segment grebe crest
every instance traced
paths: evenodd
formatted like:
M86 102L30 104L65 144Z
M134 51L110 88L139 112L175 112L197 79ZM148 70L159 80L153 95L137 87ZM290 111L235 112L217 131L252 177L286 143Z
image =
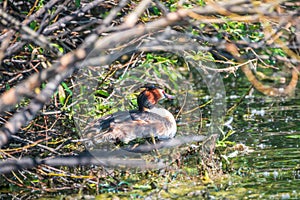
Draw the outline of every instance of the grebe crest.
M165 98L170 99L174 99L174 97L173 96L168 94L162 89L157 86L153 85L148 85L144 86L145 89L141 92L137 98L138 108L139 106L139 111L146 111L153 108L158 102L160 100Z

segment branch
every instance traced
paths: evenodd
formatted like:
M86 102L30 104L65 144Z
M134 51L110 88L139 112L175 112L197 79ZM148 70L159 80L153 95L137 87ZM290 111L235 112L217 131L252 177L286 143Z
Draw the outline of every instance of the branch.
M42 165L46 165L54 167L63 166L67 166L71 167L97 165L107 167L115 167L122 168L126 167L144 169L160 169L166 167L166 165L162 163L147 162L141 159L129 159L127 160L121 157L118 157L119 154L123 156L131 153L124 153L124 151L115 151L110 153L103 151L94 151L90 153L86 152L82 153L76 156L62 156L50 158L43 159L39 158L31 158L27 157L16 160L8 159L10 160L0 161L0 174L6 174L15 171L23 169L31 169L38 166Z
M124 149L130 152L139 153L148 153L154 150L156 150L164 148L169 148L179 146L193 142L200 142L204 141L209 137L202 135L188 135L190 136L186 136L178 137L166 140L159 141L154 144L142 145L126 148Z
M84 152L76 156L61 156L50 158L41 159L39 158L23 158L18 160L14 160L10 159L0 162L0 174L4 174L23 169L30 169L38 166L43 164L48 165L53 167L62 166L68 166L73 167L77 166L98 165L106 167L116 167L120 168L128 167L132 168L149 169L159 169L168 166L162 163L147 162L140 157L144 153L149 153L155 150L155 151L159 149L177 147L188 143L195 142L199 142L206 141L209 137L198 135L192 135L190 136L186 136L160 141L155 144L148 144L137 146L129 147L121 149L111 151L103 150L93 150L89 152Z
M182 10L176 13L169 13L166 17L145 25L140 25L131 29L116 33L110 35L101 39L96 40L96 42L92 42L97 38L93 35L87 38L87 39L80 48L63 56L59 61L59 62L52 67L39 74L34 75L25 82L19 85L15 88L13 88L3 94L0 99L0 112L9 107L14 105L19 102L22 96L32 92L32 90L40 85L42 81L49 79L49 81L43 90L32 100L30 104L12 117L0 130L0 147L7 143L13 133L14 134L24 125L34 118L36 114L51 97L54 93L61 82L66 78L72 74L75 69L86 65L84 60L87 55L97 57L99 61L98 64L103 65L108 64L109 60L105 58L105 56L98 56L100 55L108 49L123 43L152 31L157 31L182 19L188 14L188 10Z
M256 13L260 11L271 16L272 14L267 12L268 4L254 9L253 4L246 4L241 11L240 5L244 3L249 3L249 1L243 0L237 0L232 2L221 3L217 5L208 5L204 7L191 9L182 9L172 13L166 14L166 16L144 25L140 24L132 28L114 33L99 39L97 35L93 34L86 38L80 47L76 50L65 55L56 63L52 67L41 72L40 74L36 74L20 84L6 92L0 98L0 112L2 112L10 107L15 105L20 101L22 97L30 94L35 97L30 104L12 117L0 130L0 147L7 143L12 134L14 134L24 125L34 118L43 105L51 98L59 84L66 78L72 74L74 70L87 65L86 60L90 60L94 59L94 64L103 65L110 64L111 56L104 55L109 49L119 47L133 40L146 34L158 31L175 24L182 23L183 20L188 21L190 16L192 19L195 13L198 15L216 14L220 13L226 15L232 15L233 12L246 14L247 13ZM26 26L21 26L19 22L11 18L0 10L4 19L4 24L8 24L8 21L12 21L19 28L27 33L31 34L32 38L39 37L37 42L47 46L47 40L43 37L41 37ZM45 81L49 81L41 92L37 94L33 92L38 87ZM143 1L145 4L138 8L142 10L145 9L149 2ZM88 5L92 7L101 2L100 0ZM290 88L294 87L296 80L296 76L292 76L294 81ZM88 10L85 6L81 11L85 12ZM117 28L124 29L124 23ZM81 12L74 13L79 16ZM86 59L87 55L90 56Z
M39 34L28 27L24 25L23 25L17 20L16 19L5 12L0 8L0 14L1 20L0 22L5 26L13 25L11 26L16 30L20 30L20 32L22 32L27 33L26 37L35 43L43 48L46 48L56 53L54 54L59 54L59 52L57 49L50 45L50 43L48 39L44 36Z
M66 17L62 18L48 27L44 29L43 34L47 35L52 32L64 26L69 22L75 18L83 16L84 14L85 13L95 7L98 6L99 3L103 2L103 0L96 0L87 4L87 5L73 13L72 15L64 16Z

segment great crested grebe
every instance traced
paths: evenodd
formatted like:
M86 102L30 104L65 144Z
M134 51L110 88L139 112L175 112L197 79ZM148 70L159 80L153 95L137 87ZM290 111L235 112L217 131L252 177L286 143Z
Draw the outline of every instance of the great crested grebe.
M158 139L167 139L172 138L175 136L177 129L176 122L172 114L167 110L156 105L158 101L165 98L168 99L174 99L174 97L168 94L162 89L154 85L146 85L144 90L137 96L138 110L122 111L100 118L89 124L86 128L84 132L85 137L89 138L95 145L104 142L122 142L127 143L138 138L146 138L155 137Z

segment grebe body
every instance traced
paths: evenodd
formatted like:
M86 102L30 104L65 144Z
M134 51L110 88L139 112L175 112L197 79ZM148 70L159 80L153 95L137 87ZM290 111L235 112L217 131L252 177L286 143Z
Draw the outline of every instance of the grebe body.
M138 106L138 110L122 111L109 115L103 117L94 121L87 126L84 132L87 138L91 139L93 143L112 142L117 142L119 141L127 143L138 138L147 138L154 137L161 140L172 138L175 136L177 129L176 122L172 114L167 110L157 105L158 101L165 98L168 99L173 99L174 97L168 94L163 90L155 86L145 86L145 89L141 92L137 98Z

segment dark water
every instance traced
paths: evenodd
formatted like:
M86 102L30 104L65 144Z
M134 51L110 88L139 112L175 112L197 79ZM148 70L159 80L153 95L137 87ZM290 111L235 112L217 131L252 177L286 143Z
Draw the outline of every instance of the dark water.
M226 189L222 188L219 192L214 193L217 198L225 197L229 199L300 199L300 105L300 101L298 96L288 99L262 97L258 98L251 97L245 98L235 111L233 115L234 119L232 125L236 133L228 139L247 145L251 151L245 155L239 155L232 159L235 172L225 183Z

